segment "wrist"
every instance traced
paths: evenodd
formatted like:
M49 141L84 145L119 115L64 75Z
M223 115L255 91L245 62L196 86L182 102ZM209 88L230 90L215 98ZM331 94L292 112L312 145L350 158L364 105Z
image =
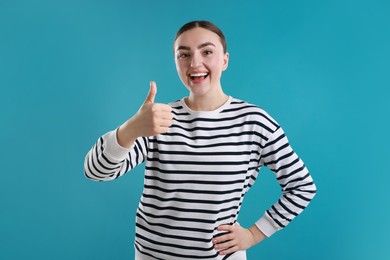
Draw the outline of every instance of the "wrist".
M252 237L255 245L256 244L257 244L263 240L267 237L256 225L254 225L248 229L252 235Z
M119 145L125 148L129 148L133 145L135 141L138 137L137 135L134 127L132 127L133 124L131 119L130 119L124 123L118 128L116 133L117 139Z

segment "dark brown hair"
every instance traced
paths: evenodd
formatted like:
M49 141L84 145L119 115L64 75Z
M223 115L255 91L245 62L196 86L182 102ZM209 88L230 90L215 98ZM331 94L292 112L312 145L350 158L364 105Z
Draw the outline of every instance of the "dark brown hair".
M226 39L222 31L214 24L208 21L202 20L195 20L197 21L192 21L185 24L178 30L175 36L174 41L175 42L180 35L185 32L192 29L197 28L203 28L215 33L218 35L222 44L224 53L226 53L227 49Z

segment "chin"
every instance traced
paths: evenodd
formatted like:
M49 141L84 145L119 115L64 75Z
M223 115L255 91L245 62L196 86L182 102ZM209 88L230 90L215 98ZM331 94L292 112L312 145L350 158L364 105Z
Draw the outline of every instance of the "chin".
M209 88L199 87L191 87L190 90L191 94L195 96L203 96L207 95L210 91L210 89Z

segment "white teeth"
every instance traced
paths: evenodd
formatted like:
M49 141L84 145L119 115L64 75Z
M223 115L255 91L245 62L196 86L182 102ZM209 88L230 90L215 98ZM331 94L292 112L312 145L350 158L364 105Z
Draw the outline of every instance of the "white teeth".
M190 74L191 77L198 77L205 76L208 74L206 73L193 73L195 74Z

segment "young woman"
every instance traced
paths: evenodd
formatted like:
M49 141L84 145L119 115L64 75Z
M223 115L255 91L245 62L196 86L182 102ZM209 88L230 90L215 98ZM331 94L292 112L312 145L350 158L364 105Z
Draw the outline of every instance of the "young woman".
M157 91L156 84L151 81L149 95L137 113L115 130L109 132L102 136L87 154L84 167L86 177L99 181L116 179L142 162L146 162L143 193L137 210L136 219L135 258L139 260L152 259L246 259L245 251L290 223L294 217L301 213L315 195L316 188L305 165L292 149L282 129L274 119L259 107L234 98L225 94L220 83L221 76L228 66L229 56L226 50L226 40L220 29L208 21L194 21L186 24L177 32L174 42L174 52L177 71L181 80L189 91L189 96L169 104L153 103ZM274 172L278 181L282 188L282 194L280 198L254 225L247 229L237 223L238 214L245 194L254 183L261 166L267 166Z

